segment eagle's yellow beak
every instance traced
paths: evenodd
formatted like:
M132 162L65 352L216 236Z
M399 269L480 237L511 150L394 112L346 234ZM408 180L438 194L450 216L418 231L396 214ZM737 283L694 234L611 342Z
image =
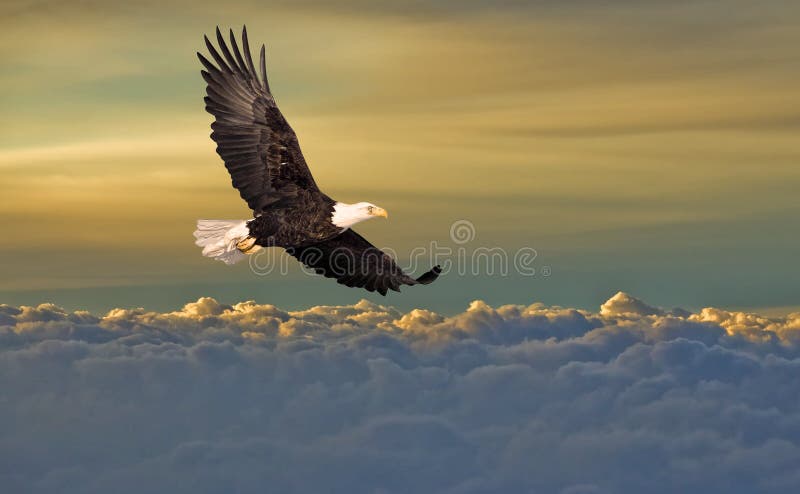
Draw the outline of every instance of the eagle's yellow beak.
M373 216L377 216L381 217L388 218L388 212L384 209L379 207L375 207L372 213Z

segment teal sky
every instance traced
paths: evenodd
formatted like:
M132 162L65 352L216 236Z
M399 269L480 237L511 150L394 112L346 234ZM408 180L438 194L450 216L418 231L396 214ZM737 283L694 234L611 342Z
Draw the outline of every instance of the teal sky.
M357 229L379 247L392 247L401 259L432 241L451 248L450 224L463 218L475 225L476 238L464 248L536 249L538 276L448 275L435 285L392 295L386 302L402 308L421 306L453 313L478 297L494 304L539 302L592 308L621 289L662 306L750 308L781 313L798 308L800 221L800 114L795 103L800 99L800 6L790 1L611 2L404 2L339 2L141 2L126 6L110 1L55 2L9 1L0 6L0 172L0 303L33 304L46 301L98 311L125 305L165 310L206 295L228 303L246 299L289 307L354 302L367 294L294 271L287 276L257 276L245 265L227 267L202 257L191 236L197 218L248 218L248 211L231 184L208 136L211 118L203 109L204 86L195 53L215 26L248 27L252 42L267 42L271 86L285 116L295 128L316 180L329 195L346 202L369 200L390 210L391 220L367 223Z

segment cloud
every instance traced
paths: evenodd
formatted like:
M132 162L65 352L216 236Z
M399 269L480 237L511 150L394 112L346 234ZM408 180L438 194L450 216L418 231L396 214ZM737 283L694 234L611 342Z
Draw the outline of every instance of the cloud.
M694 313L661 310L620 292L595 312L542 305L492 307L476 300L464 312L449 316L418 308L406 313L364 300L352 306L320 306L296 312L250 302L228 305L206 297L170 313L117 308L102 316L65 310L49 303L33 307L0 306L0 483L6 492L63 493L137 492L204 493L252 492L477 493L526 492L560 493L647 492L788 492L800 487L796 466L800 461L799 350L800 314L774 318L710 308Z

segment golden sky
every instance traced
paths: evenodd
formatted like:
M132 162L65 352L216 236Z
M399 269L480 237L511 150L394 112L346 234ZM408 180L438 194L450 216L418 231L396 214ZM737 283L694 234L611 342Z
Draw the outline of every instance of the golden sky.
M349 2L137 2L128 6L109 1L6 1L0 9L0 171L0 223L0 293L36 299L43 290L171 285L180 282L249 279L247 270L226 271L201 257L190 236L197 218L247 218L248 211L231 184L208 136L211 117L203 109L204 86L195 52L203 48L202 34L247 23L252 43L267 42L270 84L282 111L295 129L317 181L329 195L346 202L369 200L390 210L390 222L372 222L359 229L379 246L393 246L401 253L432 239L447 240L451 222L467 218L475 224L481 245L508 247L534 246L555 275L535 288L535 294L558 293L556 303L595 303L622 288L663 303L712 303L725 306L796 306L800 272L797 266L799 159L800 5L789 1L435 2ZM495 282L501 296L527 289L524 284Z

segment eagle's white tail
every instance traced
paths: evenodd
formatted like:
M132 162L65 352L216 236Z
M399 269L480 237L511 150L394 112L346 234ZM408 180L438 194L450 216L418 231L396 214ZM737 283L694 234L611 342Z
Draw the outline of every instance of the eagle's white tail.
M249 231L246 220L198 220L197 229L194 233L197 245L203 248L202 255L224 262L229 265L234 264L246 258L246 254L257 250L253 238L249 236Z

